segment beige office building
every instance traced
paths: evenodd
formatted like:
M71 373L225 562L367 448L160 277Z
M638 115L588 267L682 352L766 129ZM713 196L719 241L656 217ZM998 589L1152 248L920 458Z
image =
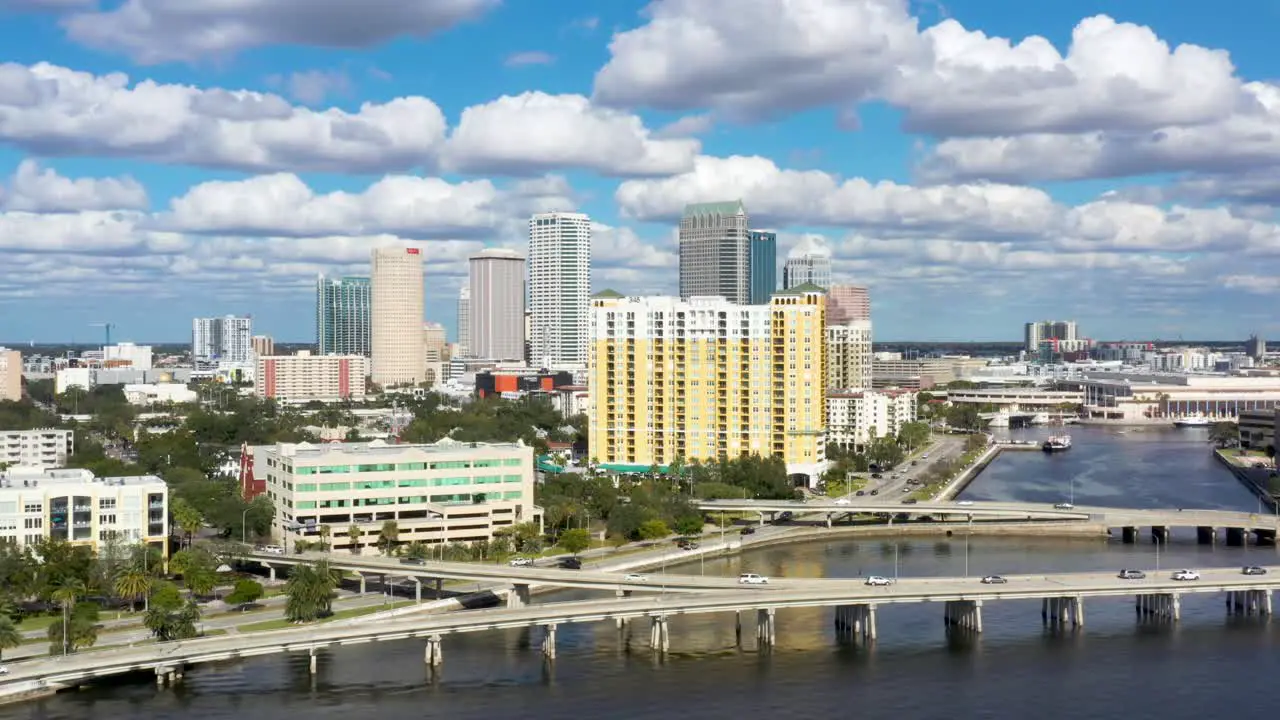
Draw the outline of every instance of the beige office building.
M0 401L20 401L22 396L22 360L20 351L0 347Z
M277 511L272 532L274 538L289 543L320 540L320 525L328 526L334 550L351 551L350 527L359 528L358 548L375 546L384 523L396 521L400 543L421 542L434 544L491 540L495 531L525 522L541 522L541 510L534 505L533 448L522 443L465 443L446 439L433 444L389 445L379 440L367 443L281 444L253 448L254 476L265 480L265 491Z
M871 307L867 287L851 285L833 285L828 290L828 300L827 319L829 324L841 324L851 321L871 321Z
M825 332L827 359L827 388L834 390L850 390L870 388L872 384L872 326L869 320L854 320L839 324L827 324Z
M258 357L254 391L260 398L291 402L362 400L366 394L366 378L369 374L368 359L359 355L312 355L310 351L301 351L291 356L262 356Z
M125 546L142 541L160 550L166 558L169 529L167 484L157 476L97 477L90 471L83 469L39 469L19 468L0 473L0 541L21 547L52 539L98 549L112 536Z
M424 313L423 259L419 248L405 247L376 248L372 253L370 325L371 355L371 374L373 382L384 388L401 385L415 385L422 381L425 369L424 349L421 331Z
M470 334L469 339L471 353L474 357L496 360L523 360L525 355L525 258L513 250L491 248L471 257L469 263L470 298L469 311Z

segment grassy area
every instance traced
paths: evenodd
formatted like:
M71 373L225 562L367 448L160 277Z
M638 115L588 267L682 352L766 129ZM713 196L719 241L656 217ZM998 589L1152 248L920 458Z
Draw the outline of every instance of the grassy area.
M46 630L52 625L59 621L59 616L39 615L24 618L17 626L18 632L26 632Z
M868 478L855 476L844 481L830 481L826 483L826 493L829 497L838 498L864 489L868 482Z
M386 605L378 605L337 611L332 615L314 624L324 624L338 620L349 619L413 605L415 601L405 600ZM299 624L291 622L283 618L244 625L238 627L238 631L242 633L287 629L298 627Z

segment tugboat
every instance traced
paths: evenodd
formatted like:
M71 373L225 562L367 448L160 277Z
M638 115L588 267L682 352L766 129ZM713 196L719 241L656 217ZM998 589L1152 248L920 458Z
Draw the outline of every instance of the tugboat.
M1047 453L1060 452L1070 449L1072 445L1071 437L1068 435L1059 435L1057 436L1052 436L1045 441L1042 446L1042 450Z

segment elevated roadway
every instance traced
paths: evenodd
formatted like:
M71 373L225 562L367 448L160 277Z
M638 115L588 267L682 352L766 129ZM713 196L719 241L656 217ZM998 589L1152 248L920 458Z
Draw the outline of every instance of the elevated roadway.
M802 501L780 500L725 500L699 501L696 506L707 511L811 514L816 513L849 513L868 514L883 513L961 517L974 519L1025 520L1048 520L1088 522L1114 527L1189 527L1236 528L1252 531L1261 530L1275 532L1280 526L1280 519L1277 515L1214 510L1180 509L1135 509L1076 505L1068 510L1045 503L939 501L906 504L892 498L851 499Z
M288 652L308 652L314 658L317 650L328 647L417 638L427 640L426 662L433 666L441 661L440 639L445 635L537 626L546 627L543 650L553 657L557 625L651 618L655 650L667 648L667 618L680 615L756 611L759 628L757 638L762 643L773 643L773 613L780 609L806 607L837 607L837 624L853 609L861 609L860 623L869 621L874 639L875 607L893 604L943 603L948 619L959 616L961 603L969 615L984 602L1007 600L1049 600L1070 599L1078 605L1087 597L1136 596L1140 607L1173 608L1173 620L1181 595L1228 593L1228 600L1248 597L1261 612L1270 612L1271 592L1280 587L1280 568L1272 567L1265 576L1243 575L1239 569L1208 569L1197 581L1175 581L1168 572L1137 580L1125 580L1112 573L1009 576L1007 584L982 584L978 578L929 578L902 580L889 586L871 587L859 579L798 580L788 587L752 586L746 591L628 597L460 612L447 615L393 619L370 625L326 625L102 651L12 664L0 687L0 695L28 693L77 685L99 678L140 671L155 672L158 678L175 677L188 665ZM1078 624L1083 624L1083 615L1077 613Z

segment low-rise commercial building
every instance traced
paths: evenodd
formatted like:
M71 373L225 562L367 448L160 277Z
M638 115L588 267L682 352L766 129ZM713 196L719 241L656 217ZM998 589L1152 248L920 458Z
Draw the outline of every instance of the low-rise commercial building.
M479 397L497 396L509 393L518 394L533 392L552 392L558 388L575 384L573 374L567 371L523 370L495 370L475 373L475 394Z
M1145 422L1170 421L1191 416L1203 416L1213 420L1235 421L1242 411L1280 408L1280 377L1247 377L1214 375L1109 373L1104 377L1090 375L1078 382L1084 394L1085 409L1089 418L1125 422Z
M369 373L369 359L359 355L313 355L307 350L291 356L263 356L258 358L255 386L255 393L261 398L292 402L358 400L363 399L366 393L366 378Z
M74 451L74 431L68 430L47 428L28 430L0 430L0 466L11 468L21 467L32 468L55 468L65 466L68 459Z
M1280 407L1261 410L1246 410L1239 413L1238 423L1239 439L1241 447L1253 449L1264 449L1268 447L1276 448L1276 439L1280 430Z
M143 542L158 548L167 556L168 526L168 489L163 480L155 476L111 477L97 478L92 472L82 469L16 469L0 473L0 541L25 546L49 538L92 547L96 550L113 538L124 545Z
M541 522L542 512L533 504L534 449L521 443L463 443L446 439L434 444L390 445L378 440L367 443L287 444L254 447L252 479L260 483L277 510L272 533L279 542L315 541L320 538L320 525L329 527L330 542L336 550L352 550L349 527L359 528L358 548L375 545L385 522L396 522L399 543L420 541L433 544L490 540L496 531L524 522Z
M896 434L904 424L916 421L917 393L910 391L870 391L844 392L836 391L827 395L827 441L847 450L861 451L877 438Z
M127 401L132 405L146 406L165 403L189 403L196 402L199 398L199 394L181 383L158 383L156 384L127 384L123 386L123 392Z
M876 388L897 386L926 389L947 384L956 380L962 379L985 368L989 361L979 358L955 357L904 359L897 353L877 353L873 356L872 365L873 384Z

